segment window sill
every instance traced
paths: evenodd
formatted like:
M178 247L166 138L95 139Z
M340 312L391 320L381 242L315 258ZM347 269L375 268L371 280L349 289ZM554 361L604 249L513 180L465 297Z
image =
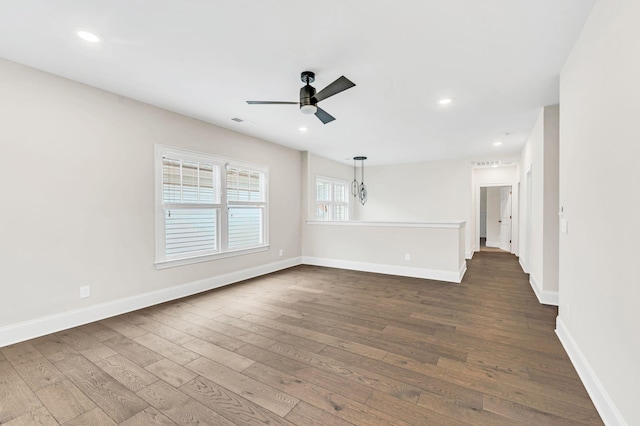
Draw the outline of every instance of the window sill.
M245 255L267 251L269 250L269 245L256 247L225 252L185 258L165 260L155 262L156 269L158 270L181 266L198 263L221 259Z

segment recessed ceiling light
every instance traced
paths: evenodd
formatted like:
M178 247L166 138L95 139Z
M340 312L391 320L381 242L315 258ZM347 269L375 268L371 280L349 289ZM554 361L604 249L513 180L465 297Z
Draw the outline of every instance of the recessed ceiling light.
M453 99L449 98L444 98L442 99L441 99L437 102L441 105L446 105L451 103Z
M494 164L493 163L492 168L497 168L498 166L498 164Z
M81 30L77 31L78 38L79 37L84 40L92 43L96 43L100 41L100 37L93 33L86 31Z
M493 143L494 146L498 146L502 145L503 142L498 140L494 142Z
M305 132L309 129L305 127L300 127L297 129L301 132Z

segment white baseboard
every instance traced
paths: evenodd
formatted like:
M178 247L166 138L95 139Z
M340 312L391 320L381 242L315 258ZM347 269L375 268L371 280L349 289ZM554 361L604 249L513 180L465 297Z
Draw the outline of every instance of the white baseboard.
M460 283L462 280L467 270L467 266L466 261L461 265L459 272L458 273L459 280L455 281L456 283Z
M466 251L465 254L465 258L469 260L472 259L476 251L476 249L475 245L471 247L470 250Z
M500 242L498 241L486 241L486 247L499 248L500 248Z
M541 304L557 306L559 305L559 295L557 291L553 291L543 290L535 280L533 276L534 275L530 275L530 284L533 289L535 294Z
M562 320L558 315L556 322L556 333L585 387L603 421L607 425L611 425L624 426L628 424L616 406L597 376Z
M47 316L0 328L0 348L12 344L114 316L199 293L259 276L274 272L301 264L301 257L296 257L281 261L263 265L172 287L99 304L58 314Z
M527 267L523 257L519 257L519 263L524 273L528 273Z
M352 270L385 274L411 277L451 282L460 283L466 271L466 261L461 267L459 271L434 270L423 268L408 267L392 265L353 261L305 256L302 256L302 264Z

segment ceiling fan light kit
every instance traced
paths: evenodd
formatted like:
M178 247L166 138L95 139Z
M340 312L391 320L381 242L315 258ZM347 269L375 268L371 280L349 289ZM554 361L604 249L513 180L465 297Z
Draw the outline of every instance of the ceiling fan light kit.
M335 120L335 118L321 108L317 106L317 103L325 99L341 92L355 86L355 84L343 76L339 78L320 91L316 93L316 89L309 84L315 82L315 74L311 71L303 71L301 74L301 81L306 84L300 90L300 98L299 102L276 101L247 101L247 103L252 105L261 104L298 104L303 114L313 114L325 124Z
M307 115L315 114L317 111L317 106L313 105L302 105L301 104L300 109L303 114L309 114Z

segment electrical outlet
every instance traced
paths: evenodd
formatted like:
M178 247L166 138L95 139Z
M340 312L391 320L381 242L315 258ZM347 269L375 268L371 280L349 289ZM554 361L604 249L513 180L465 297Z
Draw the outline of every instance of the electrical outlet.
M406 252L404 260L408 262L411 261L411 256L408 252L407 254Z
M279 256L282 257L283 255L283 249L279 249Z
M87 286L80 287L80 298L86 298L90 297L91 292L90 291L90 286L87 285Z

